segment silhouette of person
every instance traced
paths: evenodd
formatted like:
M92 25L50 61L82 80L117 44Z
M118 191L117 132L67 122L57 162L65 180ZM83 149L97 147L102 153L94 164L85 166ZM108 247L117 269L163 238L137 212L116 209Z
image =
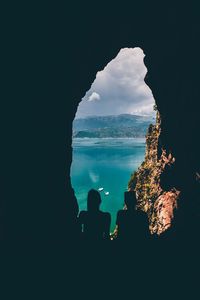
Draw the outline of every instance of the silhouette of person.
M116 224L117 226L117 236L118 240L124 240L141 241L147 239L149 235L148 224L148 220L146 214L140 210L136 210L136 197L134 192L129 191L124 193L124 201L126 206L126 210L119 210L117 214Z
M110 231L111 217L109 213L100 211L101 197L99 192L93 189L92 189L88 192L87 205L87 211L81 211L79 215L79 223L81 227L81 230L85 239L88 240L97 240L110 239Z

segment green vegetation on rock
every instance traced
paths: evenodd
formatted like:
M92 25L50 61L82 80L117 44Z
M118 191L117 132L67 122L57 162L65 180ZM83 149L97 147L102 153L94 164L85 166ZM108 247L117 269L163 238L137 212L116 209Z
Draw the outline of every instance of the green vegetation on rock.
M161 155L162 156L158 157L158 152L159 138L161 130L161 120L158 110L157 112L156 125L150 125L146 137L146 147L145 160L138 169L131 177L128 186L129 190L134 190L136 193L138 204L137 203L138 208L144 211L148 214L149 222L149 226L151 233L155 233L160 234L170 227L170 223L173 216L173 210L177 205L177 200L180 192L175 189L170 190L172 191L167 192L162 189L160 185L160 175L164 172L166 165L172 165L175 161L170 152L167 156L166 150L161 149ZM163 204L167 198L167 206Z

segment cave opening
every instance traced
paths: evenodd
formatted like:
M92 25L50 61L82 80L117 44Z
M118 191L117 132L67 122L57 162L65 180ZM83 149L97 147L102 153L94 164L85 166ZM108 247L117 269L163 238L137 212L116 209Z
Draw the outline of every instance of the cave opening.
M73 156L71 168L71 181L79 206L79 211L87 209L87 194L90 189L94 189L99 190L102 199L101 210L109 212L112 218L111 227L112 232L115 227L116 215L118 210L123 208L124 202L124 192L129 188L129 182L132 175L138 168L144 160L145 156L146 142L145 137L150 124L155 124L156 120L156 105L151 91L144 81L147 71L143 61L145 55L141 48L122 48L116 57L107 64L104 69L98 72L95 80L79 104L73 124L73 136L72 138Z

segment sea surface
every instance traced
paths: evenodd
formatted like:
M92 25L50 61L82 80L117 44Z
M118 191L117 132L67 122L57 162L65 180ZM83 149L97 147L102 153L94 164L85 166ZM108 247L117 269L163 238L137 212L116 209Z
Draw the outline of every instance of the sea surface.
M116 216L118 210L123 208L124 198L124 193L127 189L128 182L132 173L137 169L144 159L145 153L145 138L99 138L75 138L73 141L73 161L71 167L71 180L78 202L80 211L86 209L87 205L87 193L92 188L96 189L103 187L104 189L101 193L102 202L100 210L110 212L112 218L111 231L115 228ZM110 192L107 197L104 192Z

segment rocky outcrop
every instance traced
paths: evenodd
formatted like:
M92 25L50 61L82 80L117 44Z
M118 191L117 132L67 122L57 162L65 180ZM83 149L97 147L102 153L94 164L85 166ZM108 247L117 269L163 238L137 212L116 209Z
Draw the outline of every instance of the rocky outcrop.
M163 192L158 198L155 202L153 208L153 213L151 218L152 220L152 232L156 232L158 235L170 228L172 221L174 217L174 210L178 208L177 201L180 192L175 189L168 192Z
M136 193L138 204L138 208L144 211L148 214L149 222L149 227L151 234L155 233L159 235L170 228L174 215L174 209L176 209L178 205L178 200L180 193L174 186L170 186L168 191L164 190L161 184L161 178L166 169L171 168L175 162L175 158L162 147L159 139L161 131L161 120L159 112L157 112L156 125L150 125L146 137L146 148L145 159L137 171L132 176L128 185L129 190L134 190Z

